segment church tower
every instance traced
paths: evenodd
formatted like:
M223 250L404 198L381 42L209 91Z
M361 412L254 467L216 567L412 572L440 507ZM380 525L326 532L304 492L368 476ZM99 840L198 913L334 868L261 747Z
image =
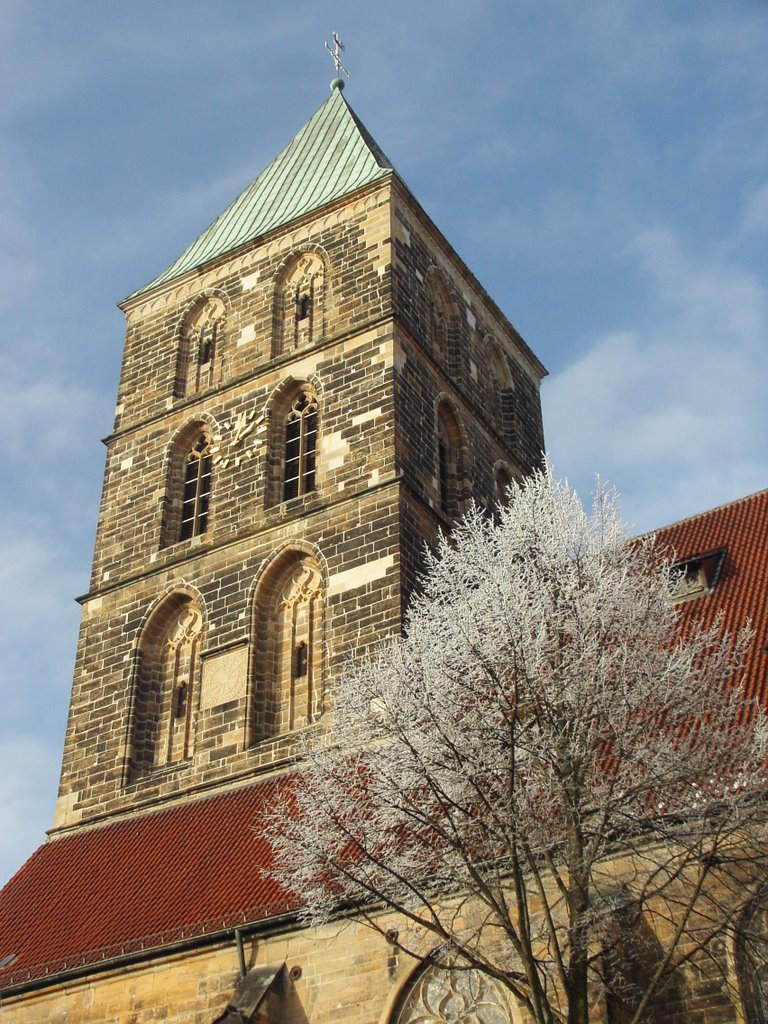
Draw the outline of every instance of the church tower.
M510 481L535 465L543 448L538 392L541 365L421 210L337 87L284 152L166 271L121 303L128 325L114 431L107 441L108 456L90 587L86 596L55 828L59 831L245 780L294 758L300 731L323 717L340 663L362 646L399 630L424 543L449 527L470 501L491 505Z
M336 79L331 94L283 152L168 269L120 303L127 327L114 430L107 440L107 460L89 592L85 596L58 802L52 836L10 884L11 900L33 899L37 916L5 931L0 956L0 990L53 992L51 978L79 972L77 985L94 985L89 966L176 943L230 934L235 918L202 889L192 910L177 909L211 835L219 858L232 857L226 899L253 864L250 810L234 811L255 786L274 786L298 759L303 731L319 726L333 699L333 681L345 659L402 628L409 595L417 581L424 545L446 531L471 501L491 507L509 483L538 465L543 447L539 389L543 366L424 212L347 102ZM162 859L181 834L186 842L162 874ZM144 900L142 912L129 928L132 904ZM67 1020L92 1019L69 1004ZM256 894L241 916L253 922ZM168 905L155 920L158 890ZM87 916L76 891L88 887ZM103 1001L96 1020L114 1020Z

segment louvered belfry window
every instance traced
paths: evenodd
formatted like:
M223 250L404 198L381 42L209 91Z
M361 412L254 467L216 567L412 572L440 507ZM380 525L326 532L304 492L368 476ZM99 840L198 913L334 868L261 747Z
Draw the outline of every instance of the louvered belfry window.
M316 397L308 390L302 390L292 404L286 420L283 501L315 491L318 408Z
M207 529L211 494L212 472L212 461L209 442L205 436L200 436L187 457L185 465L180 538L182 540L204 533Z

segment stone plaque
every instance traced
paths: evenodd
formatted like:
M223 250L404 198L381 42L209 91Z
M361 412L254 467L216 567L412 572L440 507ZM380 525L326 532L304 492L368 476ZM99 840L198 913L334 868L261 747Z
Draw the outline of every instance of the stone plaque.
M201 709L208 709L244 697L246 693L248 650L245 645L205 659L203 665L201 703Z

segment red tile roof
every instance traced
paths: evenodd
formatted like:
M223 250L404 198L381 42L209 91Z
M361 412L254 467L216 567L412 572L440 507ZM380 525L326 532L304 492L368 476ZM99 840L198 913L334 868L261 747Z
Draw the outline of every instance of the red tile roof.
M188 939L285 913L291 909L280 887L264 873L271 861L269 846L257 829L286 780L273 779L251 786L56 838L42 845L0 892L0 961L9 954L17 954L15 961L0 972L0 989L119 956Z
M290 783L284 776L154 813L149 813L57 838L41 846L0 893L0 959L15 952L17 959L0 973L0 990L126 954L210 934L248 922L263 921L292 909L283 891L265 873L270 864L270 849L258 830L267 809ZM768 705L764 667L768 634L768 490L666 527L656 533L660 544L682 561L715 551L724 551L713 593L680 605L682 624L696 620L708 625L722 614L724 627L735 632L749 620L755 632L747 667L747 690Z
M720 616L723 629L735 635L748 623L754 632L745 667L746 697L759 700L768 709L768 688L765 677L768 654L768 489L663 528L655 532L661 552L667 552L678 561L685 561L717 551L724 551L711 593L680 605L681 628L692 622L710 627Z

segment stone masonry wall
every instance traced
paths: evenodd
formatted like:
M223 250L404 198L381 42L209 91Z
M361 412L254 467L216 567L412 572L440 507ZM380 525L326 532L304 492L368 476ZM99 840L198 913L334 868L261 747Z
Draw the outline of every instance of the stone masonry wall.
M5 1000L0 1012L19 1024L145 1024L161 1020L170 1024L209 1024L223 1014L240 978L234 938L229 943L197 952L165 957L145 965L97 975L81 981L73 981L48 990ZM287 935L245 942L247 968L285 964L301 976L290 982L281 1024L378 1024L384 1022L401 989L416 966L413 960L398 955L383 937L354 921L310 931L299 930ZM278 1024L278 1017L258 1016L266 1024Z
M462 422L476 421L484 431L470 442L473 452L489 445L496 448L517 473L525 474L540 464L544 447L539 388L544 369L522 339L405 190L396 191L393 207L393 237L392 304L396 320L424 355L426 365L420 369L421 377L433 376L432 390L444 391L462 407ZM455 352L445 365L441 365L429 347L430 315L429 276L435 269L451 295L457 312L451 344ZM511 383L511 422L504 431L494 408L493 382L488 365L488 345L492 340L506 361ZM479 495L488 488L488 479L475 483ZM398 402L408 400L400 393Z
M175 798L285 763L298 753L297 733L263 737L253 734L254 680L258 675L256 587L277 552L290 549L319 567L324 595L321 710L329 704L333 679L345 657L402 628L402 616L422 563L423 545L452 526L439 498L435 413L439 399L449 405L461 438L460 508L470 500L492 505L497 464L516 477L537 464L542 444L538 389L539 364L396 179L378 184L191 274L124 303L128 328L114 432L110 439L89 595L85 599L55 827L63 828ZM190 681L190 756L138 772L133 758L142 630L158 601L177 592L202 616L198 677ZM291 390L305 381L319 403L316 487L303 496L281 501L282 437ZM189 447L202 433L213 444L212 495L207 527L200 535L179 539L182 470ZM291 309L281 304L280 285L302 254L323 276L308 342L298 347L276 338ZM187 326L208 306L219 319L214 367L191 392L179 387L179 355L191 352ZM483 364L492 330L514 381L514 421L492 413ZM439 271L441 287L457 312L450 325L451 356L442 364L430 342L428 278Z
M273 1024L391 1024L421 963L397 950L386 936L349 918L314 928L277 928L245 937L244 950L246 970L284 966L291 979L279 988L274 1001L265 1000L255 1021ZM223 941L213 942L196 951L161 953L146 962L93 973L82 979L73 979L4 998L0 1018L23 1024L147 1024L160 1020L172 1024L210 1024L221 1017L232 1000L240 979L238 955L234 935ZM677 1024L750 1024L742 993L727 964L728 950L719 948L722 972L708 958L696 957L675 976L675 1003L664 1001L646 1016L654 1022L673 1021ZM603 998L597 998L591 1008L593 1024L610 1024L611 1015ZM509 1024L529 1024L529 1016L511 999L506 999ZM383 930L409 927L392 914L379 918ZM433 1010L435 1020L451 1019L449 1004L443 1017ZM424 955L429 955L430 942L425 940ZM624 1010L613 1010L620 1020Z
M254 674L254 587L274 553L286 547L310 554L322 569L326 608L323 637L323 684L327 686L342 659L351 651L400 628L398 491L395 481L391 327L384 318L388 310L389 220L388 190L378 187L213 268L201 279L185 280L127 304L128 330L115 429L110 441L90 591L85 599L56 820L57 827L144 805L281 762L295 754L297 735L279 736L253 745L249 732L250 681ZM132 780L128 775L131 709L135 701L138 641L150 611L164 595L183 590L203 611L202 667L192 689L193 756ZM300 252L320 253L327 269L322 329L315 332L311 345L274 358L275 282L286 262ZM301 381L309 381L319 401L318 469L315 490L289 501L280 501L281 442L284 420L274 412L283 389ZM182 541L166 525L181 497L172 472L175 439L192 437L203 429L217 447L208 529ZM225 296L226 316L217 341L220 371L211 387L180 399L174 390L185 313L201 295Z

